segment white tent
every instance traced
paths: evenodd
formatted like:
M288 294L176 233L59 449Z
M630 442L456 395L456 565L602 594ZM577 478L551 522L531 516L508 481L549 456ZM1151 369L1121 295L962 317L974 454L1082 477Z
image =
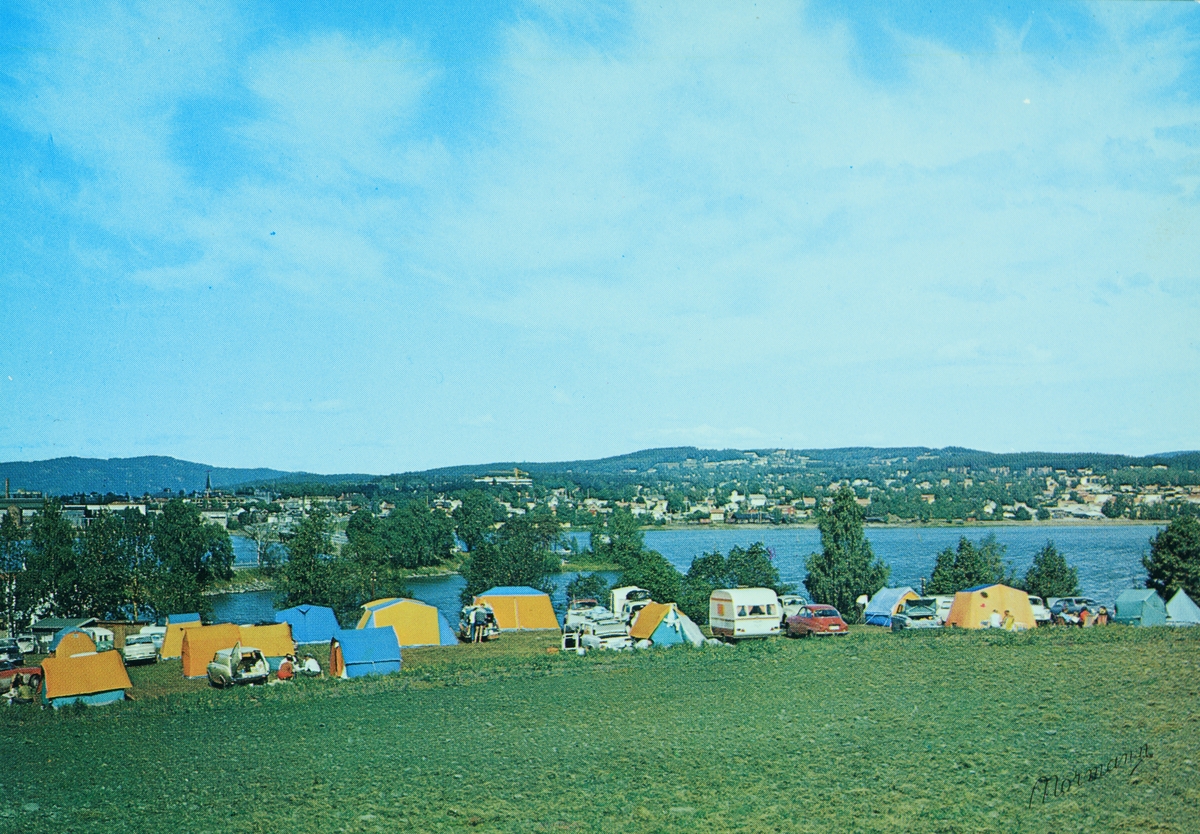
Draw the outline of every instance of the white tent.
M1200 609L1185 592L1181 587L1166 605L1168 625L1200 625Z

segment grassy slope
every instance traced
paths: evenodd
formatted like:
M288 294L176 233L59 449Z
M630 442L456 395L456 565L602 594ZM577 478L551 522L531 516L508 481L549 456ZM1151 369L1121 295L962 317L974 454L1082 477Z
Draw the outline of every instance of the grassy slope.
M507 637L494 645L406 652L406 672L387 678L219 692L204 689L78 713L3 709L0 736L8 757L3 778L8 815L33 802L40 810L21 815L26 831L335 831L416 830L615 831L1044 831L1048 830L1195 831L1200 753L1200 631L1060 628L1027 635L946 633L896 635L861 631L843 638L578 658L544 653L551 637ZM1148 742L1154 755L1131 777L1127 767L1031 809L1026 806L1036 777L1092 765ZM172 663L137 672L142 693L183 688L169 681Z

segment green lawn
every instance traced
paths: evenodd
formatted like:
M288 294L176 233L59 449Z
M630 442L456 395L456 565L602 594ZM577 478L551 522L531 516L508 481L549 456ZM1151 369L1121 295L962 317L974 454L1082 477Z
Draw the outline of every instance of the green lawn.
M399 830L604 831L1158 831L1197 832L1200 801L1200 630L1056 629L1021 635L949 632L893 635L875 630L827 640L775 640L730 648L680 649L582 657L546 654L551 637L507 637L494 644L406 652L402 675L346 682L326 681L222 692L170 682L171 664L134 672L141 700L111 707L54 712L15 708L0 711L0 740L6 752L2 813L24 831L393 831ZM1144 745L1152 752L1133 773L1131 763L1029 808L1037 778L1092 767Z

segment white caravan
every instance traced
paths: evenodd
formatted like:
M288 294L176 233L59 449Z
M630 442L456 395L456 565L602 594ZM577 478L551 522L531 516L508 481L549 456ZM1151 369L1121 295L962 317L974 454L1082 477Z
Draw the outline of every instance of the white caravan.
M775 591L767 588L738 588L734 589L720 589L713 591L710 597L709 623L713 636L728 640L773 636L780 634L781 607Z
M635 620L637 615L646 604L651 601L651 595L648 590L635 586L625 586L613 589L610 593L610 608L614 616L627 624L631 624Z

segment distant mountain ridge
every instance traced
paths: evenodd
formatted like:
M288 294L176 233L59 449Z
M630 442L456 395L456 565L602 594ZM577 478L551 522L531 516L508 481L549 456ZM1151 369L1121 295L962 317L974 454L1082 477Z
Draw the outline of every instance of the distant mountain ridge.
M339 485L397 479L416 479L432 486L452 486L470 482L473 477L518 469L539 476L566 475L634 480L639 475L680 467L724 468L755 464L778 471L801 469L848 473L902 465L915 472L943 470L949 467L1010 467L1015 470L1036 467L1072 469L1094 467L1099 471L1134 466L1164 465L1179 469L1200 470L1200 451L1179 451L1139 457L1098 453L995 453L956 447L937 449L925 447L849 447L833 449L784 450L707 450L694 447L667 447L598 459L555 462L527 462L515 461L455 466L391 475L351 474L320 474L269 469L219 467L162 456L103 459L65 457L41 461L0 463L0 477L8 480L12 490L23 489L55 496L92 493L140 496L147 493L202 491L209 476L213 487L225 489L271 483L303 483Z

